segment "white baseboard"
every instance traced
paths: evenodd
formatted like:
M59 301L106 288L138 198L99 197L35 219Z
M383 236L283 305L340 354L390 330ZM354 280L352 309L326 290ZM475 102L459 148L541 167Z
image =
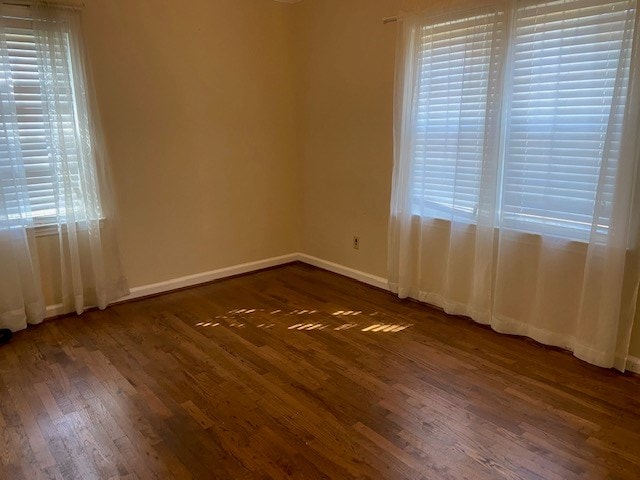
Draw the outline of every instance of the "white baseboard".
M237 265L177 278L152 284L131 288L129 295L119 300L118 302L131 300L139 298L197 285L233 276L260 270L297 261L299 256L297 253L290 254Z
M165 281L131 288L129 295L118 300L116 303L132 300L168 292L179 289L194 286L212 281L268 268L293 262L299 260L299 253L290 254L232 266L222 268L214 270L177 278ZM71 311L66 311L62 304L55 304L46 307L46 318L49 318L66 314L71 313Z
M298 254L298 260L305 263L354 279L372 286L386 290L389 290L387 279L344 266L309 255L305 254Z
M65 312L63 305L63 304L59 303L61 304L47 305L46 308L45 318L49 318L59 316L69 312Z
M640 358L631 356L630 355L627 359L626 366L626 370L629 371L640 374Z
M297 261L309 264L359 281L388 291L388 284L386 279L305 254L299 253L290 254L232 266L168 280L160 282L131 288L129 295L120 299L118 303L189 287L233 276L252 272ZM46 319L68 313L61 304L46 306Z

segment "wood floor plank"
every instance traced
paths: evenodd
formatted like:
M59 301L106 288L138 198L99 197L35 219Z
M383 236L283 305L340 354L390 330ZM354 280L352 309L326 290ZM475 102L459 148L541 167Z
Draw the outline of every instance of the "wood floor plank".
M469 321L310 266L297 263L181 291L46 322L16 334L13 341L0 349L0 479L292 479L471 479L640 479L640 376L595 368L564 352L518 337L502 335Z

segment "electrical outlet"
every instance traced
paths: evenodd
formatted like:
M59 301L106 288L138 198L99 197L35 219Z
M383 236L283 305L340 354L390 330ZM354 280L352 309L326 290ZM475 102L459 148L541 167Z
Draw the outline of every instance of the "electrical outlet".
M353 249L359 250L360 245L360 241L358 236L354 236L353 239Z

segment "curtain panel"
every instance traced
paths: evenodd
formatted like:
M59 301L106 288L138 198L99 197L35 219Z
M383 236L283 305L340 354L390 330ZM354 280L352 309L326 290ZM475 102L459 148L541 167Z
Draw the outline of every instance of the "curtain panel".
M45 312L35 234L36 228L45 226L54 230L58 240L61 265L62 304L66 311L74 310L79 314L88 307L106 308L107 304L127 294L128 290L120 262L115 230L115 210L110 190L106 151L103 145L88 67L83 49L81 19L79 10L49 6L35 1L26 8L0 3L0 231L0 328L20 329L43 320Z
M389 233L389 279L392 292L443 308L447 313L467 316L500 332L527 336L543 343L571 350L579 358L596 365L625 370L637 299L640 265L638 253L640 203L638 183L640 90L638 14L635 1L565 1L508 1L474 10L432 17L416 14L402 17L397 49L394 138L394 166Z

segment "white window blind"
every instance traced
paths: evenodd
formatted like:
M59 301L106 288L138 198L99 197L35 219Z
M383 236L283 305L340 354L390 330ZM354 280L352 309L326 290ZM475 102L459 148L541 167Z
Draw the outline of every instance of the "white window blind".
M55 46L44 46L54 55L44 59L39 55L32 21L21 16L0 18L2 45L6 50L3 56L8 63L0 70L3 96L4 119L11 118L11 125L4 125L4 135L0 135L0 179L4 198L11 216L32 219L35 224L48 224L55 218L64 218L64 202L57 202L57 195L72 195L78 184L77 137L74 110L75 106L68 35L61 31ZM49 104L42 85L44 81L52 82L57 92L54 107ZM20 169L9 156L9 149L19 149L22 161ZM64 159L55 154L57 142L64 142ZM56 115L48 115L50 108L55 109ZM63 160L66 164L63 170L60 165ZM49 62L45 73L44 62ZM9 110L14 114L6 115Z
M612 110L612 102L616 94L624 106L631 51L624 39L625 23L633 20L630 1L557 0L542 2L524 2L516 11L511 70L511 92L502 195L502 225L543 233L548 232L579 239L588 236L593 220L597 200L603 212L597 220L597 229L606 230L615 187L617 163L622 132L623 108ZM607 157L608 163L603 165L602 159ZM597 198L598 187L602 190Z
M605 235L610 227L627 98L636 7L636 0L510 0L507 4L513 19L507 27L502 13L485 14L471 13L452 21L422 24L414 58L418 70L413 102L416 118L413 125L411 183L412 213L427 217L477 220L477 210L495 204L496 226L578 240L587 239L593 228ZM487 155L487 144L500 146ZM481 188L492 199L480 198Z
M426 214L439 217L444 214L473 219L477 207L482 169L485 132L490 89L495 88L496 67L495 58L502 39L503 14L492 12L444 22L422 26L419 32L418 65L418 83L412 191L414 213Z

